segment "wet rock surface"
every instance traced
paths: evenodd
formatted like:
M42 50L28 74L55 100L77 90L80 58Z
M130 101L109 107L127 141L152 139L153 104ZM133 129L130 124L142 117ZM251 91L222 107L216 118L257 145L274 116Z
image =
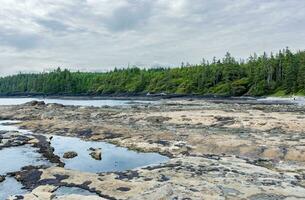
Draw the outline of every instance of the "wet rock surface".
M74 158L75 157L79 155L77 153L73 151L68 151L70 152L65 152L63 156L63 158L70 159Z
M96 160L101 160L102 158L102 150L98 148L90 148L89 151L91 151L90 154L91 157Z
M22 138L14 133L0 133L0 149L15 145L34 144L46 154L42 154L58 165L51 167L31 167L25 168L13 175L31 192L21 197L25 199L54 199L54 191L60 187L77 187L94 193L96 199L305 199L305 107L294 105L276 105L218 102L199 100L188 101L184 100L166 100L159 104L124 107L105 107L99 108L70 106L48 105L41 103L33 103L16 106L0 106L0 119L23 120L19 125L35 133L44 134L51 134L76 137L94 141L105 141L135 150L147 152L158 152L164 155L170 155L170 161L164 164L129 171L97 174L63 169L60 159L53 155L47 137L40 138L29 136ZM61 199L81 198L78 193L76 196L67 195ZM92 149L89 153L96 151Z

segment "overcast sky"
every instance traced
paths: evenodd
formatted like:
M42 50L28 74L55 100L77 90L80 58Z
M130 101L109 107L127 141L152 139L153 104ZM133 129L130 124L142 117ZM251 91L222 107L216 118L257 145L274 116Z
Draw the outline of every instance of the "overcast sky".
M254 52L275 51L288 46L293 50L305 50L305 0L300 0L0 0L0 76L20 72L34 72L46 70L60 66L72 69L91 71L103 71L118 67L123 67L128 65L155 66L159 65L166 66L180 65L181 61L199 64L203 57L210 59L214 56L221 57L229 50L236 58L245 58Z

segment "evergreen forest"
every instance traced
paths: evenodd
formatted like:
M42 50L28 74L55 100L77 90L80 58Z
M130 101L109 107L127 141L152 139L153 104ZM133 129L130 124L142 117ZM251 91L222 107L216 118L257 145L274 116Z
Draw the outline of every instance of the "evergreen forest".
M72 72L66 69L59 68L53 71L45 73L34 73L13 75L0 78L0 95L34 94L57 95L118 95L125 94L129 95L154 94L162 93L171 94L208 95L238 96L249 95L253 96L272 95L282 96L294 94L301 95L305 95L305 51L292 52L287 48L276 53L257 55L252 55L246 60L237 60L228 53L221 59L215 58L211 61L202 60L202 63L194 65L186 64L182 63L181 66L174 68L148 68L130 67L123 69L115 69L111 71L95 73L91 72Z

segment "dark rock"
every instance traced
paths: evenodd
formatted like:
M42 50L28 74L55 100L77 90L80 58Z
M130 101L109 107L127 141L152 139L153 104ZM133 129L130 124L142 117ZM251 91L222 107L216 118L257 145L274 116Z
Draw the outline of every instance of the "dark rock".
M65 152L63 156L63 158L67 159L71 159L79 155L77 153L73 151L68 151L70 152Z
M15 195L14 198L14 200L23 200L25 198L23 196L19 195Z
M54 175L55 177L55 179L44 179L39 181L38 184L39 185L50 185L61 186L66 184L60 182L63 180L69 178L69 176L67 175L63 175L58 174Z
M123 136L123 134L110 132L108 131L106 131L102 134L104 135L104 139L111 139L118 138Z
M90 128L89 129L79 130L77 131L77 135L81 137L91 137L93 132Z
M115 179L121 180L128 179L126 180L131 180L135 178L139 178L140 177L138 172L136 171L128 171L124 172L116 172L114 173L118 175Z
M16 180L22 183L26 189L33 189L36 187L37 187L38 182L40 179L42 173L43 172L39 171L39 167L33 166L22 167L21 171L15 173Z
M41 106L45 105L45 102L43 101L39 101L33 100L35 101L31 101L24 104L27 106Z
M162 123L166 121L168 121L172 118L160 116L150 116L152 117L148 117L145 119L149 122L156 123Z
M130 188L126 187L120 187L116 189L119 191L125 192L130 191Z
M50 103L46 105L50 108L61 108L66 107L62 104L54 103Z
M35 144L34 143L34 147L39 148L38 152L42 154L45 157L52 163L57 163L59 167L64 167L64 163L60 160L60 157L54 154L54 148L50 146L50 143L45 136L40 135L36 135L34 136L39 142Z
M159 140L157 141L156 142L156 143L164 146L170 146L170 142L165 140Z
M171 179L167 177L164 175L162 173L160 179L157 180L160 182L165 182L170 180Z

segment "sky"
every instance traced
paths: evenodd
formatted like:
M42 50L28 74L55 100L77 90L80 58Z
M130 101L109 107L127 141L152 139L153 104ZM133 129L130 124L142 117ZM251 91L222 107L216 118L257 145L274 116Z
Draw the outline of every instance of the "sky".
M221 58L228 51L237 58L247 58L250 54L277 51L288 46L293 51L305 49L305 0L300 0L0 0L0 76L22 72L39 72L51 70L59 66L73 70L90 71L106 71L118 67L125 67L134 65L147 67L166 66L178 66L183 62L188 62L192 64L200 63L203 58L210 60L214 56Z

